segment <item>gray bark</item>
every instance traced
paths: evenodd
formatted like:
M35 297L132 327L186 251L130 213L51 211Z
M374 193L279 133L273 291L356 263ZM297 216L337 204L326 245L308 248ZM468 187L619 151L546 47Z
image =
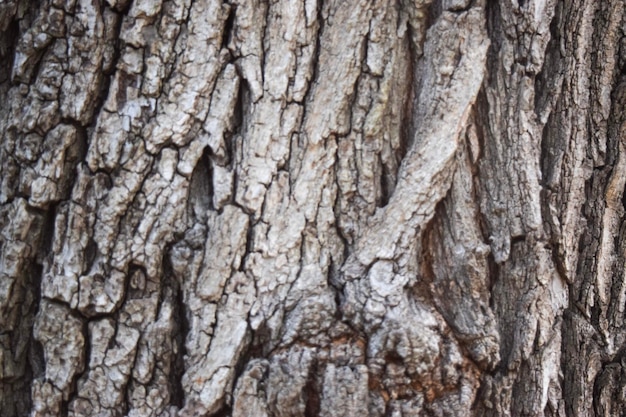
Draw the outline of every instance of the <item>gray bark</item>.
M626 7L623 0L305 0L301 2L252 0L2 0L0 10L0 411L8 416L233 416L614 416L626 414L626 195Z

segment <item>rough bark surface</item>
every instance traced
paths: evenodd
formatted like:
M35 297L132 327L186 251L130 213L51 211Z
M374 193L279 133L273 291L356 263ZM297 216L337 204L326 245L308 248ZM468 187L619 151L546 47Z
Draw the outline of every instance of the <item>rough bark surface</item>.
M105 0L1 0L0 9L0 409L3 416L263 417L312 416L616 416L626 414L626 7L623 0Z

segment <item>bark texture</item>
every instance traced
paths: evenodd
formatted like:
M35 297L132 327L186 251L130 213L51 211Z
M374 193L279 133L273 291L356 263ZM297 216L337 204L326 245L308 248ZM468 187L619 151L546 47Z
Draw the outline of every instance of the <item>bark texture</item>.
M0 409L3 416L261 417L314 416L616 416L626 414L626 22L624 0L3 0L0 5Z

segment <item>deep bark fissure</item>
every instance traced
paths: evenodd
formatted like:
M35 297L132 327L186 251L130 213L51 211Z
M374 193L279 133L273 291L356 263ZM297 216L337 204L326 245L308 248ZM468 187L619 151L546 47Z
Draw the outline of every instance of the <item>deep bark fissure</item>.
M189 326L181 286L177 282L175 293L175 310L173 315L173 319L176 324L174 333L175 353L172 358L171 366L172 370L169 377L169 388L171 395L171 403L177 407L182 408L184 404L184 397L185 395L182 383L182 377L184 373L184 359L186 352L185 341L189 332Z

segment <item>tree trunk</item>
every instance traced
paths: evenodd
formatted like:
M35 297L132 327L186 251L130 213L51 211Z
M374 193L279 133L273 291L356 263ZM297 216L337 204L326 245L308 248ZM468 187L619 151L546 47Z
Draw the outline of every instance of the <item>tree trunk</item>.
M626 416L626 195L626 37L624 0L309 0L299 1L229 0L5 0L0 5L0 408L2 416L261 416Z

